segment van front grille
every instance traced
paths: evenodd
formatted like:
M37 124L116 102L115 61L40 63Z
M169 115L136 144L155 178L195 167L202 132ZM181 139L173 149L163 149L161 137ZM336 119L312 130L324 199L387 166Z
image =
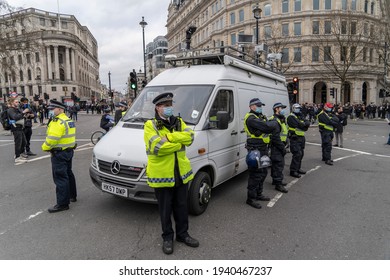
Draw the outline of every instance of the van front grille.
M115 174L112 171L112 162L108 162L100 160L98 160L98 167L100 171L100 172L125 178L132 179L136 179L139 177L143 170L143 168L131 166L124 165L120 165L120 168L119 173Z

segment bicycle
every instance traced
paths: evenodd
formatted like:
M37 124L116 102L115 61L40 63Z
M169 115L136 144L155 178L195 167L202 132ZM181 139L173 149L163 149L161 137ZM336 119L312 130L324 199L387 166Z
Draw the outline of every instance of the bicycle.
M93 145L96 145L99 141L107 132L99 131L95 131L91 136L91 141Z

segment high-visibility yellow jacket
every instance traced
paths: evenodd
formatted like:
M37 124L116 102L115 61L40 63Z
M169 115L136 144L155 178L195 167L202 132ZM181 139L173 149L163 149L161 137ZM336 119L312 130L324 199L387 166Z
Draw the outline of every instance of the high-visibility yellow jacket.
M144 138L148 160L146 170L148 186L156 188L161 187L173 187L175 184L175 165L177 162L180 176L184 184L189 182L194 177L190 162L186 155L185 146L190 146L192 143L194 138L194 134L193 130L186 126L185 122L181 118L177 117L181 127L178 130L174 129L171 131L163 125L158 125L158 121L155 119L149 120L145 123L144 130Z
M52 119L48 126L46 134L47 134L45 141L42 145L42 151L49 151L53 149L61 149L63 150L69 148L74 148L76 145L76 129L75 124L72 120L67 117L65 113L62 113Z
M248 117L253 116L258 119L261 119L255 114L250 112L246 114L244 118L244 129L247 134L247 137L250 138L260 139L261 140L266 144L270 143L270 135L266 133L260 134L262 135L257 136L251 133L247 125L247 121ZM262 120L265 121L266 121L266 119Z
M299 128L300 127L295 127L289 126L288 129L290 131L291 135L304 136L305 136L305 131ZM291 113L290 113L288 117L289 118L295 118L298 123L304 123L304 121L299 119L295 114Z
M283 122L278 118L276 118L276 120L278 123L280 127L280 137L281 141L285 143L287 140L288 132L288 128L285 122ZM269 120L274 120L275 118L274 114L273 116L270 117Z

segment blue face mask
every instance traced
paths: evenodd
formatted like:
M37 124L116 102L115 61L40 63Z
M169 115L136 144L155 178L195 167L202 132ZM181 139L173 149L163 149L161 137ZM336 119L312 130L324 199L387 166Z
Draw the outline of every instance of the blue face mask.
M173 115L173 107L171 106L169 107L164 107L163 112L163 113L165 117L169 117Z
M293 109L293 112L296 113L300 113L301 111L298 107L297 109Z
M51 109L48 113L49 118L53 118L54 116L54 111L52 110Z
M255 112L258 113L262 113L262 107L257 107Z
M283 109L280 111L280 115L285 115L286 112L285 109Z
M326 109L327 112L331 112L333 110L330 108L326 108Z

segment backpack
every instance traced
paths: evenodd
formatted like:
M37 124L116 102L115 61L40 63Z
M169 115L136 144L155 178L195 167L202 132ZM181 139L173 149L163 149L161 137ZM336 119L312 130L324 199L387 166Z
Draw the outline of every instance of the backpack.
M7 110L3 110L5 111L1 112L0 118L2 126L3 126L4 130L10 130L11 128L11 126L9 122L9 118Z

